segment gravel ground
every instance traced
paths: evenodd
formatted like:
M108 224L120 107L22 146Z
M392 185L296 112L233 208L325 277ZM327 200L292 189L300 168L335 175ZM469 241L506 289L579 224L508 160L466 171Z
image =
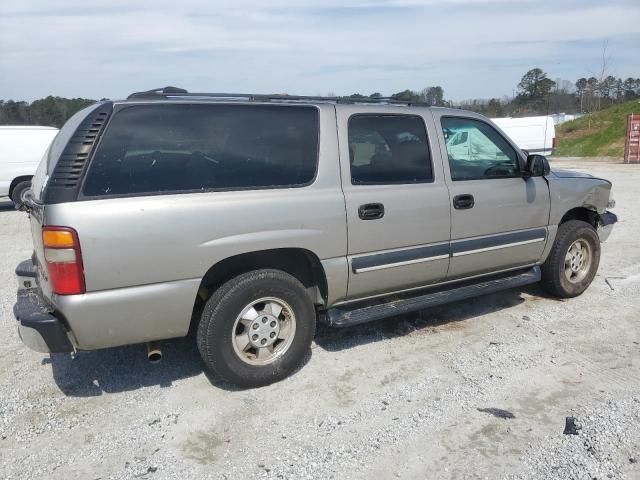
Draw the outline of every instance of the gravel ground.
M343 330L320 329L305 368L280 384L249 391L236 390L204 372L191 338L165 342L162 364L148 364L143 345L82 353L74 361L63 355L43 355L25 349L19 340L11 310L15 295L14 266L32 252L26 216L0 204L0 409L0 478L172 479L321 478L438 478L579 479L640 478L640 249L635 248L640 236L640 215L637 209L640 175L640 166L566 160L554 162L554 166L573 167L613 180L620 221L603 249L600 271L586 295L564 302L547 297L537 286L510 291L402 317ZM562 435L567 415L577 418L578 435Z

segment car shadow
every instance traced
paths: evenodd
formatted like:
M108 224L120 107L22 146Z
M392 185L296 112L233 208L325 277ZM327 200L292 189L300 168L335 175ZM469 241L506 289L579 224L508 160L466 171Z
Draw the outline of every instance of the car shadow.
M15 212L19 211L15 209L14 204L10 201L8 201L0 200L0 211L17 211Z
M88 397L134 390L150 386L171 387L175 381L197 376L203 373L212 385L225 390L234 391L240 389L219 379L207 371L198 351L193 336L172 339L161 342L163 356L161 361L155 364L148 361L145 345L141 344L90 351L79 351L74 359L70 354L51 354L49 358L43 360L43 364L51 363L53 378L58 387L66 395L76 397Z
M325 325L319 325L316 335L315 342L321 348L331 352L335 352L350 348L406 335L416 332L427 332L432 329L440 327L452 328L463 328L461 322L477 317L493 313L519 305L525 301L521 293L526 293L537 298L547 298L546 294L535 284L530 286L507 290L462 301L446 304L407 314L345 328L332 328Z
M174 382L203 374L211 385L226 391L233 392L245 390L221 379L207 369L198 351L194 334L186 337L166 340L161 342L163 356L161 361L155 364L148 361L145 344L141 344L90 351L79 351L74 359L70 354L51 354L49 358L44 358L42 364L51 364L54 382L66 396L77 397L90 397L135 390L151 386L166 388L173 386ZM293 375L299 371L311 360L311 350L305 357L303 364Z
M162 342L163 357L161 363L153 364L147 360L145 345L136 345L91 351L79 351L75 360L66 354L51 354L42 364L51 364L54 381L65 395L76 397L88 397L135 390L150 386L171 387L174 382L203 374L212 386L231 392L244 390L222 380L207 370L198 352L194 335ZM523 288L509 290L464 301L431 308L426 310L347 328L331 328L319 323L315 339L316 346L327 351L336 352L357 346L406 335L418 331L428 331L433 328L447 326L454 328L463 321L516 306L524 302L523 292L538 298L548 296L536 285ZM312 353L308 352L302 365L294 374L298 373L311 359Z

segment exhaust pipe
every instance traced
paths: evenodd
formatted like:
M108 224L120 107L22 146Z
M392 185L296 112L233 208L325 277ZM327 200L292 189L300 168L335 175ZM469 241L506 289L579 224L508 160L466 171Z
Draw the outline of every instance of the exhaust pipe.
M160 362L162 358L162 353L159 342L147 342L147 355L148 359L151 363L155 364Z

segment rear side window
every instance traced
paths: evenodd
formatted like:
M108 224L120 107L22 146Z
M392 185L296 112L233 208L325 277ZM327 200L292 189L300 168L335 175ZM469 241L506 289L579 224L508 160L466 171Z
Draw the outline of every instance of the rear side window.
M353 185L424 183L433 181L433 176L430 152L424 122L420 117L404 115L356 115L350 118L348 130L351 177Z
M113 117L94 156L83 187L84 196L99 196L164 192L287 187L303 186L312 182L316 173L318 158L318 111L315 107L297 106L259 106L243 105L162 104L134 106L123 109Z

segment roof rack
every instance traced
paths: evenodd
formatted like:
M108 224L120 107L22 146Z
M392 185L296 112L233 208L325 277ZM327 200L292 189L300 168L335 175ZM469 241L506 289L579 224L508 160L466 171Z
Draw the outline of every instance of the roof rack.
M427 103L402 100L391 97L370 97L308 96L281 94L225 93L212 93L190 92L180 88L168 86L168 87L133 93L127 97L127 100L136 99L157 99L180 98L186 97L193 98L228 99L261 102L300 102L317 101L344 104L382 104L412 106L432 106Z

